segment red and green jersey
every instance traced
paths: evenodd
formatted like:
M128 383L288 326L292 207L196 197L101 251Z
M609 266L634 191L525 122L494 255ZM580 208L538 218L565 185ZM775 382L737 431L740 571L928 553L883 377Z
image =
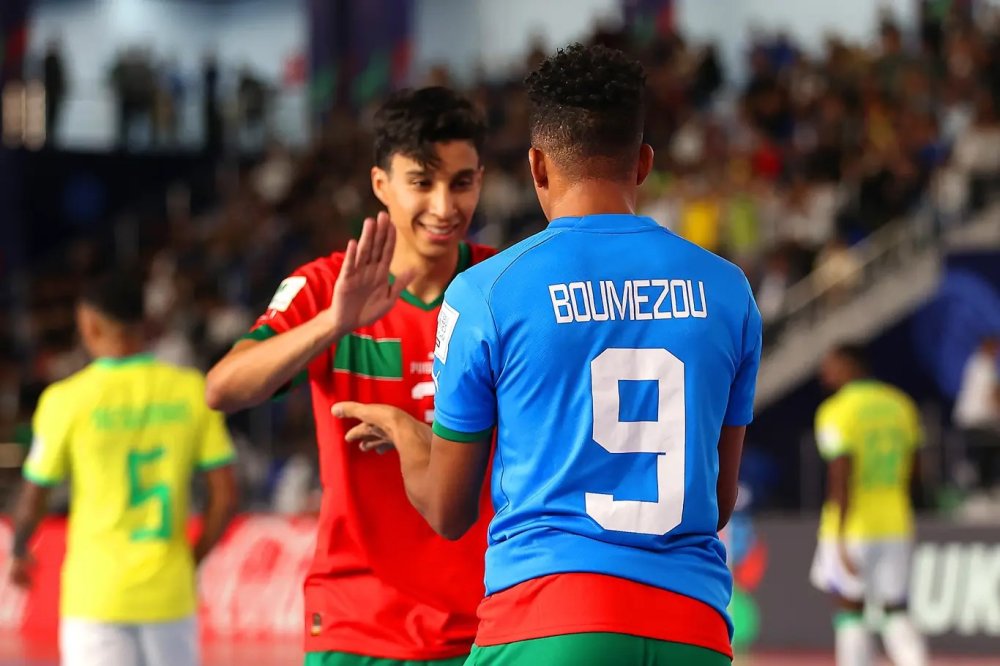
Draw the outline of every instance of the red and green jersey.
M467 653L477 632L476 608L483 595L483 567L487 525L492 513L488 491L483 494L479 523L456 543L438 537L407 500L395 451L384 455L363 452L344 441L345 423L329 414L332 404L345 400L396 405L427 424L433 422L434 388L431 373L438 313L442 298L428 304L405 292L388 314L373 324L354 331L311 362L307 371L313 399L323 492L316 552L305 583L305 651L340 651L401 660L445 659ZM344 255L335 253L302 266L281 283L266 313L258 319L249 337L260 339L287 332L329 306ZM493 249L462 243L456 273L496 253Z
M732 659L733 655L726 618L711 606L694 598L624 578L609 575L581 572L568 572L534 578L486 597L478 609L480 623L475 643L482 648L554 636L588 633L618 633L695 646L715 651Z

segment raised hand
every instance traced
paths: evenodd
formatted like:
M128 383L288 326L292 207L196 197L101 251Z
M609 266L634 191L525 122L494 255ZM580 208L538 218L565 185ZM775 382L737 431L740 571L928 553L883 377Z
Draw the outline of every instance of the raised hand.
M346 332L374 323L390 310L413 276L409 274L399 276L390 284L390 265L395 245L396 235L387 213L381 211L375 219L369 218L365 219L360 239L349 241L342 266L335 286L329 312L339 329Z
M431 426L419 421L403 410L393 406L384 404L368 404L347 401L334 404L331 409L332 416L345 419L355 419L361 422L350 429L346 434L345 438L348 443L357 443L362 451L374 451L383 453L393 447L423 456L428 453L432 437Z

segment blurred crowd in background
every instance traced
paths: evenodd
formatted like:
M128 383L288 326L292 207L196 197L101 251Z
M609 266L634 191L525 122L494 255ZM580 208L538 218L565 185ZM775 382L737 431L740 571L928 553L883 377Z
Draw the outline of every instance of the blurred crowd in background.
M754 34L746 56L749 75L741 81L725 70L714 46L694 43L677 34L654 37L638 45L629 33L602 26L589 39L634 52L647 67L649 102L646 139L656 150L656 170L643 189L639 212L741 265L750 279L766 322L781 319L787 289L810 274L821 284L847 289L860 277L856 247L880 228L928 211L941 226L986 204L1000 174L1000 24L995 17L973 22L954 15L928 16L918 25L899 25L887 16L872 43L849 43L831 34L819 55L811 55L786 34ZM152 348L162 358L205 369L251 326L281 279L301 263L342 247L364 218L378 209L370 191L371 140L368 127L374 108L333 111L305 149L291 149L267 137L272 105L280 85L243 72L224 98L218 85L219 65L207 57L198 86L204 117L204 150L213 164L200 186L181 182L169 189L164 214L140 211L117 227L119 237L141 222L146 230L134 254L144 269ZM30 414L41 388L87 362L74 340L72 303L80 280L99 266L107 248L92 239L74 239L45 257L33 274L27 318L0 311L0 440L28 442ZM473 235L480 242L504 246L544 227L526 166L528 107L520 79L553 45L538 45L519 71L504 79L455 84L446 68L437 68L416 84L457 85L482 107L490 126L484 185ZM308 391L298 391L282 402L234 417L230 422L239 442L247 505L287 511L306 511L315 502L314 447ZM117 96L119 143L124 151L171 145L177 132L175 109L188 89L170 66L137 47L109 65L109 76ZM51 127L58 127L59 104L69 87L57 42L32 65L47 89ZM248 143L231 138L249 134L258 138Z

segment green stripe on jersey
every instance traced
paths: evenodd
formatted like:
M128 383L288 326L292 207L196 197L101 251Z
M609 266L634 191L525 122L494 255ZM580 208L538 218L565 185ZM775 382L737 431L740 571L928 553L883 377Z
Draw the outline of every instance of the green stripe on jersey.
M401 380L403 376L403 365L401 343L398 339L375 339L368 336L349 334L338 342L333 364L334 370L341 371L369 378L380 379Z

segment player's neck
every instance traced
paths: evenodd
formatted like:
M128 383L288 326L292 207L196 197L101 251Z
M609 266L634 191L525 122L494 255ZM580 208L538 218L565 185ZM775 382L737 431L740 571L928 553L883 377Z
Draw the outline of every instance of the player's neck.
M580 217L603 214L621 214L626 215L635 214L636 187L607 181L586 180L577 182L568 186L560 192L553 192L549 208L550 220L565 217Z
M408 292L425 303L431 303L442 295L455 274L459 257L458 245L441 257L432 259L420 255L411 248L401 246L397 244L390 267L392 275L399 275L411 270L414 276L407 288Z
M95 358L107 358L118 359L125 358L145 352L145 345L141 339L130 337L124 337L104 341L93 346L92 353Z

